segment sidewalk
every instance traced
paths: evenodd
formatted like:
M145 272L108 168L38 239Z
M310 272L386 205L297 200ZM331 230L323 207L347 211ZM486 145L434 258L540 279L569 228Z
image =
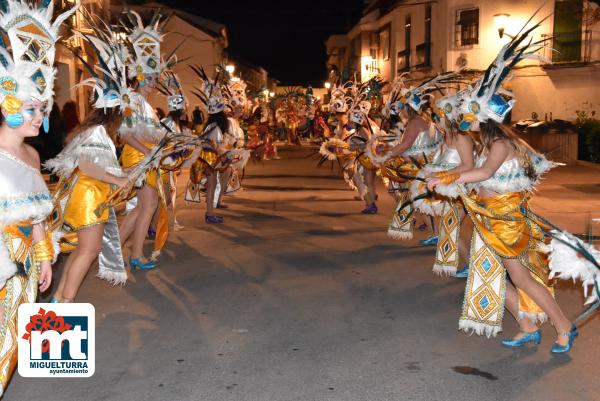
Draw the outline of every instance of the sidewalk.
M561 166L548 173L544 178L531 202L533 210L551 221L563 229L580 234L588 233L590 229L593 235L600 236L600 223L591 222L592 218L600 218L600 170L592 167L582 166Z

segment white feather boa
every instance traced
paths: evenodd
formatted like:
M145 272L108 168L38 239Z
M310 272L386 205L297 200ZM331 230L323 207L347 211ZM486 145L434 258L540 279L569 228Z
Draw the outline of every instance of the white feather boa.
M337 138L331 138L326 141L322 143L319 152L322 155L327 157L327 159L332 161L336 160L338 156L336 152L331 151L330 148L334 147L337 151L338 148L346 149L348 148L348 144L342 140Z
M553 231L553 235L558 238L553 238L549 246L550 270L550 278L556 277L565 280L581 280L586 300L585 304L589 304L599 300L598 295L593 287L596 282L600 286L600 271L589 261L583 258L573 249L564 242L583 247L598 261L600 261L600 251L571 234L566 232Z
M122 174L113 144L111 140L102 126L96 126L75 137L56 157L45 162L44 166L55 174L62 177L69 177L78 166L81 160L87 160L95 164L111 174L121 176Z
M9 251L5 243L5 239L2 237L0 240L0 288L4 288L6 281L17 273L17 267L13 260L10 257Z

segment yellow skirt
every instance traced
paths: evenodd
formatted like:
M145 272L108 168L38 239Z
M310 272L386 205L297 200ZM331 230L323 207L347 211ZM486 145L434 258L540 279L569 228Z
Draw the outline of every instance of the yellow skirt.
M124 169L128 169L136 166L142 161L145 156L144 154L133 147L125 143L120 159L121 165ZM145 183L153 188L157 189L158 175L158 171L155 169L149 169L146 175ZM154 145L152 143L144 142L143 144L150 150Z
M197 160L193 164L190 169L189 181L197 186L201 182L203 177L207 174L207 170L212 172L218 164L218 160L219 156L214 151L208 150L203 149L200 154Z
M486 244L496 252L500 257L518 259L534 274L545 282L548 281L549 271L547 255L544 251L545 244L543 231L537 224L526 217L524 213L528 208L527 195L521 192L512 192L488 198L479 197L475 200L469 197L462 197L464 202L477 230Z
M548 259L545 249L545 237L541 227L527 216L528 204L528 194L523 192L512 192L486 198L461 196L465 207L474 224L474 228L487 248L493 252L498 258L517 259L529 270L532 278L544 286L554 297L554 289L552 283L549 279L549 268ZM544 312L530 297L517 287L519 298L519 313L528 316L541 316Z
M406 161L401 157L392 158L385 162L381 169L381 176L390 180L391 181L399 183L405 183L410 180L405 177L416 177L420 170L420 168L414 163L410 161Z
M371 171L376 170L377 170L377 168L373 163L369 157L367 155L363 154L358 159L359 163L366 169Z
M109 209L104 209L98 217L95 212L101 204L107 201L112 189L110 184L104 182L85 175L82 171L77 171L72 178L72 183L68 192L68 198L63 210L63 227L67 232L61 240L61 252L67 253L72 251L78 246L77 231L94 225L106 223L109 217Z

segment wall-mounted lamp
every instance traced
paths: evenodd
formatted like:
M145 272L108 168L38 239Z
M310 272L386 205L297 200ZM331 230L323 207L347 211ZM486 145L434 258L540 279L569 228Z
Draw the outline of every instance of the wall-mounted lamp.
M274 97L275 95L275 93L274 92L270 92L269 95L270 97Z
M231 64L229 64L225 66L226 71L232 76L235 71L235 65Z
M331 83L329 82L325 82L324 85L324 86L328 91L331 87Z
M502 13L498 14L493 15L495 27L498 31L499 37L502 38L504 34L505 29L507 26L508 20L510 16L510 14Z

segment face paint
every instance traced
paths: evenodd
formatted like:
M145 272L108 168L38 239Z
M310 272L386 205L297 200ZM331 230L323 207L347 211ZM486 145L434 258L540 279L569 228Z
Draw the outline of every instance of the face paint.
M14 129L20 127L24 122L24 118L22 114L20 113L14 113L12 114L8 114L6 117L6 122L7 126Z
M23 114L26 116L30 118L33 118L35 115L36 109L33 107L28 107L23 110Z

